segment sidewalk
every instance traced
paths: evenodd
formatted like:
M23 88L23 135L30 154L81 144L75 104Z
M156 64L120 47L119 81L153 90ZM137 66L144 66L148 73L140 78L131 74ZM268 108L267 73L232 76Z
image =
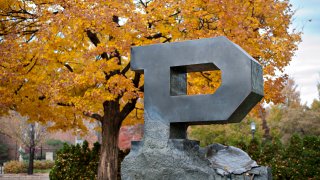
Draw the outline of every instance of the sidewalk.
M32 175L22 174L0 174L0 180L49 180L49 174L36 174Z

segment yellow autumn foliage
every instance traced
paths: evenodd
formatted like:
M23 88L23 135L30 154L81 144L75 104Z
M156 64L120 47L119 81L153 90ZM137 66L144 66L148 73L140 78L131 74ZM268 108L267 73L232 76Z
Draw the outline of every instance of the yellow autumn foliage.
M282 102L281 92L286 75L279 75L274 72L283 72L294 54L301 36L300 32L289 31L289 27L293 14L289 1L259 0L226 0L222 1L200 0L158 0L146 1L116 0L112 1L98 0L83 1L47 0L0 0L0 7L0 103L1 113L5 113L9 109L14 109L36 121L51 122L53 129L85 128L82 121L88 115L95 113L103 115L103 102L108 101L118 100L122 109L127 104L138 98L136 108L126 117L125 124L143 123L143 94L140 87L143 86L143 77L137 85L134 84L135 74L126 68L130 61L130 47L158 43L163 43L220 36L225 36L240 46L263 65L264 71L265 85L265 101ZM189 74L188 93L192 94L214 92L221 82L221 72L204 72Z

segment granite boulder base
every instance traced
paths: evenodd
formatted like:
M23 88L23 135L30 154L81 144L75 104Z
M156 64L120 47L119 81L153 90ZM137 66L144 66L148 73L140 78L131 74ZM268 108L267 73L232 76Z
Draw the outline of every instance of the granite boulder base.
M156 139L150 140L132 142L132 147L130 153L125 158L122 163L121 172L121 176L123 180L222 180L226 179L245 180L261 180L272 179L270 168L258 166L256 162L251 159L245 152L237 148L229 146L225 146L218 144L214 144L204 148L199 147L199 142L183 139L170 139L166 142L162 142L158 144L150 143Z

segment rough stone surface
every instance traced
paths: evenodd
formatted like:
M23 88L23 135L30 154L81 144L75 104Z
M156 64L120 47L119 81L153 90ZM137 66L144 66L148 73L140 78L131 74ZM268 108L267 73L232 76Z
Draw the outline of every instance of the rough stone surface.
M159 147L150 146L143 141L133 142L130 154L126 157L122 163L122 167L121 172L123 180L155 180L160 179L171 180L191 180L195 179L200 180L241 179L241 180L246 179L271 179L271 171L266 167L259 167L246 153L239 149L234 147L229 147L218 144L211 145L205 148L200 148L197 141L184 140L180 139L170 139L165 146Z
M241 174L248 171L249 170L254 167L258 166L256 162L249 157L247 153L246 153L240 149L232 146L224 146L220 144L214 144L205 148L206 156L210 162L212 166L216 169L218 174L223 175L227 175L231 173L234 174Z

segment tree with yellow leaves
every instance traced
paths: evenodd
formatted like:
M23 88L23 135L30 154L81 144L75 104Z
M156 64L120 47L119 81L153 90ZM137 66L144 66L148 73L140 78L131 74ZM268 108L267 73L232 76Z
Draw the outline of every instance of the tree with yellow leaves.
M76 1L54 0L2 0L0 4L0 75L0 91L1 95L0 102L1 112L5 113L9 109L13 109L24 115L28 115L31 121L46 123L50 122L51 129L70 129L75 128L86 129L83 123L84 117L90 121L99 120L102 126L102 142L101 155L98 171L98 179L116 179L118 166L118 149L117 145L119 130L126 117L130 117L129 121L135 120L134 115L130 114L136 107L141 108L143 97L143 76L130 71L130 47L156 43L163 43L225 35L232 41L238 44L264 66L265 92L265 101L271 101L278 102L285 77L274 72L278 71L283 72L284 67L288 65L300 39L300 33L295 31L289 32L288 28L290 24L293 13L288 0L281 1L269 0L228 0L222 1L200 0L117 0L112 1L98 0ZM195 73L191 84L199 84L196 77L212 77L207 72L200 75ZM209 85L215 86L213 82ZM192 90L197 91L197 87Z

